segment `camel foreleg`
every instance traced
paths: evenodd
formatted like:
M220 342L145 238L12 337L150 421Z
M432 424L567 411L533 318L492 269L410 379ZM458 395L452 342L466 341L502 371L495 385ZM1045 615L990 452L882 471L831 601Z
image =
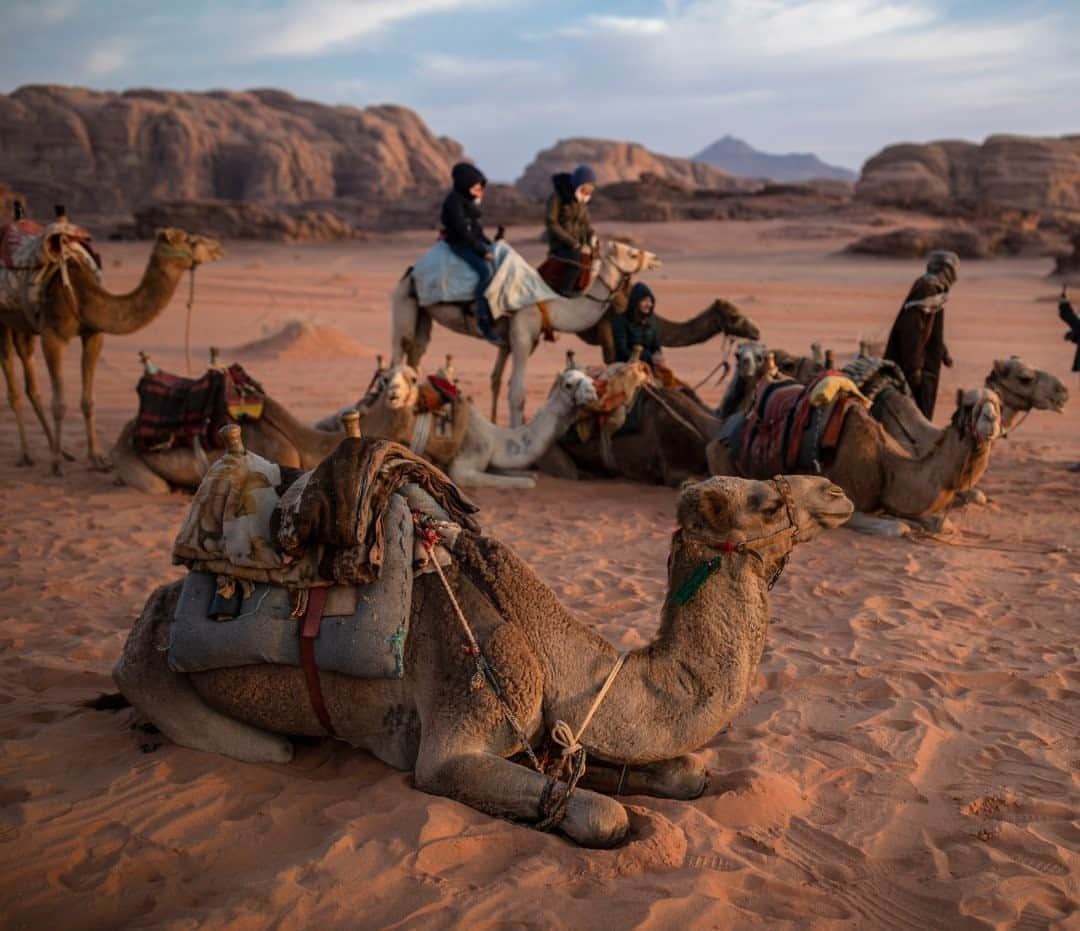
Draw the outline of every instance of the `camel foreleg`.
M181 584L176 582L159 588L152 594L128 637L122 654L113 670L113 677L124 696L174 743L196 750L215 753L246 762L289 762L292 757L292 746L289 740L223 715L206 704L186 676L169 669L160 625L168 626L174 614Z
M82 335L82 349L81 366L82 386L81 407L84 418L87 438L88 459L92 468L106 470L110 467L108 459L101 453L96 432L93 391L95 373L104 341L104 334L97 332L90 332Z
M132 435L136 422L132 420L125 425L111 451L110 456L116 470L116 482L152 494L169 494L171 489L167 481L152 471L132 447Z
M509 388L510 427L519 427L525 423L526 378L528 361L537 343L539 336L538 311L521 310L517 312L510 322L508 337L512 365ZM527 328L526 312L537 318L536 332L530 333Z
M450 478L457 485L465 487L509 488L524 489L534 488L536 483L535 479L530 477L499 474L484 471L468 464L461 464L456 460L449 465L448 473Z
M480 751L468 751L434 760L422 747L415 774L415 786L425 792L453 798L478 810L501 817L534 823L542 819L541 799L550 781L548 777L493 754ZM564 818L557 828L581 846L600 848L614 847L625 838L629 825L627 814L621 804L603 795L578 787L567 801Z
M491 406L491 423L497 423L497 413L499 397L506 364L510 354L506 346L500 344L496 360L490 378L490 386L492 399Z
M643 795L682 800L692 800L701 796L708 787L708 772L704 764L693 756L689 755L642 766L623 766L589 760L586 772L579 785L609 795Z
M855 512L844 526L855 531L871 535L891 537L899 537L908 535L911 531L910 526L902 521L894 518L880 517L860 512Z
M15 350L22 364L25 392L45 435L50 450L53 445L53 433L41 397L38 385L36 367L34 363L35 334L13 332ZM61 454L66 461L75 461L75 456L65 449L61 449Z
M53 433L51 445L53 474L58 476L63 474L62 425L66 412L62 366L64 344L60 337L49 329L42 334L42 348L49 374L52 391L52 399Z

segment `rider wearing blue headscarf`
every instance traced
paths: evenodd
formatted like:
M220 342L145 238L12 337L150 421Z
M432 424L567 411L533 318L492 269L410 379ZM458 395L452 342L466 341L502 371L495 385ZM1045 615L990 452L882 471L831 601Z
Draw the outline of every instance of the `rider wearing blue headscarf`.
M583 164L578 166L573 172L563 172L552 176L554 190L547 203L546 218L546 235L549 246L549 254L566 262L566 269L559 291L566 294L571 292L580 273L583 253L589 252L594 234L587 206L596 184L596 175L591 167Z

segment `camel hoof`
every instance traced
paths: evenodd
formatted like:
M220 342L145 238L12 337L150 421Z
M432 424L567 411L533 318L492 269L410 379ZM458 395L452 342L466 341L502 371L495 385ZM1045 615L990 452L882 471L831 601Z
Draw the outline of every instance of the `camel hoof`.
M29 467L34 465L34 461L30 455L24 452L15 462L15 467Z
M105 456L99 454L97 455L92 455L88 457L88 466L91 471L103 472L107 472L111 471L113 467L111 461Z
M53 461L51 468L51 474L56 477L63 477L64 473L63 465L61 461Z
M975 488L958 494L958 499L962 504L969 505L983 506L987 504L989 499L985 493L979 489Z
M605 796L586 791L580 793L576 799L572 798L568 806L566 815L560 827L561 831L581 846L602 849L615 847L625 839L629 831L629 818L625 808L619 802Z
M77 457L72 453L65 449L63 449L61 454L66 461L71 462L75 462Z

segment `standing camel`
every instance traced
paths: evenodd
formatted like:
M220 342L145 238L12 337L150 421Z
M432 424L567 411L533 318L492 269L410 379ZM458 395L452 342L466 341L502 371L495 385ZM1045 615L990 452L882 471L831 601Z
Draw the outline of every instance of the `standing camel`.
M101 286L94 271L79 262L67 262L67 276L54 275L38 298L40 305L31 315L22 309L0 305L0 327L4 328L1 359L7 380L9 401L21 426L18 394L13 392L12 349L18 352L27 374L28 393L33 380L27 365L34 338L40 336L52 388L53 432L49 438L54 475L62 472L62 425L66 410L62 369L63 350L76 335L82 341L82 389L81 406L85 422L89 461L94 468L106 468L108 463L99 446L95 428L93 382L105 334L126 335L149 325L168 305L184 272L224 256L219 242L177 229L160 230L141 280L134 290L121 296L110 293ZM20 428L22 447L21 463L30 462L24 434ZM30 323L31 319L41 320L38 329Z
M840 489L822 478L801 476L767 482L722 478L683 487L667 564L668 588L655 641L629 653L580 739L589 756L585 779L554 813L550 804L566 789L549 776L508 759L523 749L491 687L469 689L476 662L462 652L459 622L437 575L415 576L401 679L362 679L328 671L320 672L322 696L338 737L399 769L415 771L415 788L451 798L493 815L534 823L550 815L548 824L584 846L611 847L624 839L630 823L621 802L600 792L696 799L708 784L704 765L692 756L730 722L750 694L767 639L770 590L795 545L847 520L852 507ZM479 650L502 684L504 700L533 747L561 720L577 731L620 656L616 648L572 615L542 580L508 548L493 538L462 530L444 575L476 636ZM310 704L303 669L281 665L254 665L188 674L171 671L165 649L182 583L174 581L151 594L112 673L123 695L178 745L253 762L287 762L293 754L288 735L323 736L327 733Z
M588 286L582 295L572 298L560 297L543 303L522 308L502 318L498 323L503 339L491 378L493 403L497 402L503 372L508 358L512 360L509 396L511 426L520 426L524 421L526 372L528 361L545 331L579 332L595 325L607 311L613 297L633 275L660 267L660 261L654 254L613 240L607 244L601 259L593 264ZM433 320L458 333L481 338L473 316L469 315L461 304L438 304L426 307L419 307L410 269L402 278L392 294L393 333L390 365L395 365L404 359L417 368L429 342Z

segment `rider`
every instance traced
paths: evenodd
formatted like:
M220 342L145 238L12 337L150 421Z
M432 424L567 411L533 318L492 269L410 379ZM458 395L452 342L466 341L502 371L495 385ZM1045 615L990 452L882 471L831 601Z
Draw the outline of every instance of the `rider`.
M441 221L446 242L459 258L466 262L479 277L475 293L477 327L484 338L497 343L498 338L493 328L493 318L485 293L494 273L492 243L485 235L482 226L481 204L487 180L481 171L469 163L462 162L455 165L452 170L453 189L444 200L441 213Z
M554 190L547 202L546 219L546 235L549 246L549 255L564 262L563 277L557 290L564 294L571 294L579 277L584 256L589 255L594 234L587 206L595 188L596 174L590 166L582 164L572 171L555 174L552 178Z
M615 362L626 362L630 360L635 346L640 345L642 349L641 359L651 365L663 365L664 361L654 314L656 301L653 293L645 283L639 281L631 289L625 313L614 316L613 323L613 331L615 347Z

